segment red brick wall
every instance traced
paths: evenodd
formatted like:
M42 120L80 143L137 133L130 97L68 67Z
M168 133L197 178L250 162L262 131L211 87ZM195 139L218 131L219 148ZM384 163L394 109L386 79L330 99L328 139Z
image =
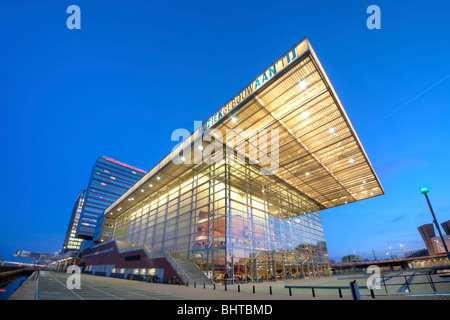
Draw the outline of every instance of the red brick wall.
M165 258L149 259L143 249L121 253L117 249L116 243L113 241L105 244L84 250L81 254L80 264L84 262L85 267L92 265L115 265L115 268L159 268L164 269L163 278L162 282L166 283L174 277L178 278L177 274ZM134 261L125 261L125 257L134 256L139 255L141 256L140 260ZM106 250L112 248L113 250L105 253L101 253L97 255L87 256L86 255Z

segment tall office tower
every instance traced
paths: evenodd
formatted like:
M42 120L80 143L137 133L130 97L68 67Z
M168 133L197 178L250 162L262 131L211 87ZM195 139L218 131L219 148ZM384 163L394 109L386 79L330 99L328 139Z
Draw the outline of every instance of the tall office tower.
M147 173L145 171L104 156L98 157L93 167L88 187L87 188L78 226L77 225L76 237L85 240L99 240L99 235L94 239L97 222L102 219L103 212L123 194L127 191Z
M80 216L85 198L86 190L82 190L78 196L74 206L65 238L61 252L63 254L69 251L75 251L79 250L82 242L82 240L75 237L76 232L79 221Z
M450 235L450 220L446 221L442 223L441 224L442 227L446 235Z
M429 253L429 255L436 255L436 251L434 246L432 242L432 238L435 237L435 233L434 229L433 224L426 224L419 227L418 226L418 230L422 237Z

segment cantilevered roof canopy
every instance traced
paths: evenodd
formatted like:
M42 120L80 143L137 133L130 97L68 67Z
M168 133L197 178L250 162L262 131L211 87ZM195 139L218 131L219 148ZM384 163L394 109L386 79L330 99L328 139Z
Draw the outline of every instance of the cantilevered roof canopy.
M175 164L172 160L172 156L187 148L193 148L194 142L200 140L205 130L213 128L221 131L224 138L228 129L258 130L265 129L269 130L278 129L279 135L279 168L274 172L275 176L310 198L322 209L328 208L384 194L381 185L359 140L336 94L308 40L304 38L209 118L203 125L166 157L136 184L105 211L114 217L124 212L193 168L200 166L191 159L184 164Z

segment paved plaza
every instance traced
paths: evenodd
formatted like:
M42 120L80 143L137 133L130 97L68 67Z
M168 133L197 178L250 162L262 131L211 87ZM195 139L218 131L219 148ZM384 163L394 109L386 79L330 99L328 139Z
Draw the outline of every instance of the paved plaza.
M432 290L430 284L420 277L408 272L400 273L394 273L385 279L387 285L374 290L375 298L371 296L370 291L364 288L366 283L365 278L339 277L338 276L298 280L271 282L251 284L229 285L204 286L203 284L173 285L121 279L81 274L80 283L81 289L68 289L67 280L70 274L50 271L41 271L39 276L31 276L29 280L11 296L9 300L220 300L224 301L229 300L353 300L349 285L351 281L356 280L359 286L362 300L410 299L421 300L435 300L450 299L450 283L439 283L440 277L433 274L436 292ZM408 280L408 287L404 284ZM291 286L290 290L285 286Z

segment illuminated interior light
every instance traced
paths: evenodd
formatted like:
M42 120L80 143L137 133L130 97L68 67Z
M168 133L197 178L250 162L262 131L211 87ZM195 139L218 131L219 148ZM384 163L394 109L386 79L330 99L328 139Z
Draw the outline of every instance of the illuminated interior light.
M185 162L183 161L185 161L185 157L181 157L181 161Z
M307 111L303 111L302 114L301 113L303 119L307 119L309 116L309 112Z
M153 187L153 185L151 184L149 184L149 187Z
M350 164L351 162L351 164L355 162L355 159L351 158L349 161Z
M141 192L144 192L144 189L141 189Z
M158 176L157 175L156 180L160 181L162 179Z
M237 118L235 117L234 117L230 120L234 123L238 122L237 121Z
M203 150L203 146L199 146L198 148L199 150Z
M310 176L310 173L308 172L305 173L306 176Z
M329 127L329 132L330 134L334 134L335 132L335 130L332 126L330 129Z
M299 86L301 90L305 90L307 88L307 84L306 81L302 80L299 82Z
M256 96L257 101L262 105L264 106L264 104L261 99Z

